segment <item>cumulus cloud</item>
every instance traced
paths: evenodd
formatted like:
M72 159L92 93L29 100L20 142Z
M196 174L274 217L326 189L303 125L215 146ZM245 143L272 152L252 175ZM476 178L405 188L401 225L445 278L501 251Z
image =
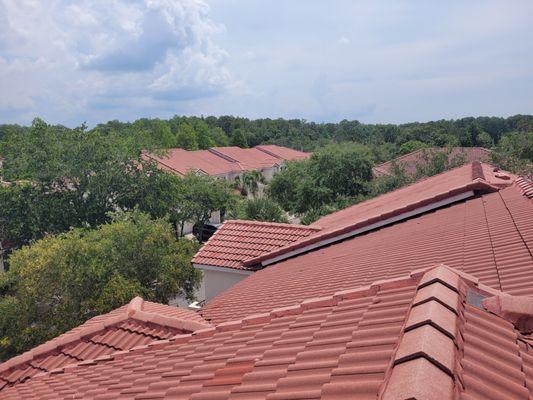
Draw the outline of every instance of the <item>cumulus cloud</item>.
M44 2L28 0L0 0L0 85L4 94L0 98L0 108L4 111L26 109L42 116L63 122L86 116L83 110L96 104L103 110L108 103L113 110L129 110L133 107L155 109L163 107L160 102L202 98L221 93L232 84L232 78L226 67L227 53L215 43L215 36L224 29L210 18L208 5L200 0L83 0L73 3L67 0L51 0ZM127 112L115 118L129 118Z

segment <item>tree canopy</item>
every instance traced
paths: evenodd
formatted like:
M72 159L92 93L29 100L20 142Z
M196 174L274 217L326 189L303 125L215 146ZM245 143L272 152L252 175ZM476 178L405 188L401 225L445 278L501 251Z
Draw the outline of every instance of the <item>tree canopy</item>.
M372 164L371 157L367 148L361 145L344 143L346 144L330 145L315 153L307 160L288 164L287 168L275 175L267 190L270 197L283 206L288 211L299 214L315 211L326 205L343 204L353 202L369 193L369 183L372 178Z
M0 274L0 358L4 359L25 350L78 325L93 316L107 312L127 302L137 295L149 300L165 303L176 294L191 298L199 280L199 273L190 265L190 259L199 247L195 242L184 239L176 240L169 223L161 219L152 220L148 215L138 212L114 214L111 221L93 229L77 228L62 234L51 235L13 252L10 258L10 271Z

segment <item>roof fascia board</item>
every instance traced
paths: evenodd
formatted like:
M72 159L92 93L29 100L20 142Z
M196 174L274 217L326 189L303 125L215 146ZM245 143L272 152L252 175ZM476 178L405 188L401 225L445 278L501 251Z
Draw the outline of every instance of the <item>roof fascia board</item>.
M411 211L403 213L398 215L352 231L336 236L296 249L272 258L264 260L260 264L263 266L267 266L302 253L340 241L387 225L442 207L474 196L474 191L470 190L448 198L423 206Z
M193 263L193 267L199 269L209 271L213 271L229 273L244 275L250 275L254 273L255 271L237 269L233 268L225 267L221 267L213 266L202 264Z

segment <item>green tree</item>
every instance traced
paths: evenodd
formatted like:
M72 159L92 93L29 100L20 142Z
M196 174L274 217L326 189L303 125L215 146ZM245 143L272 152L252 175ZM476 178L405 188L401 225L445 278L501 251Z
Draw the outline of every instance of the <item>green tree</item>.
M533 177L533 132L514 132L505 135L501 138L500 142L492 152L492 161L501 168L517 174Z
M310 159L296 163L290 163L288 167L274 176L268 188L268 195L284 207L287 211L302 214L312 210L317 210L328 204L333 204L347 198L360 198L369 192L369 183L372 178L372 164L370 155L366 147L354 144L345 143L336 145L330 145L313 154Z
M202 120L198 120L194 126L194 129L197 135L198 149L207 149L216 146L216 142L212 136L209 126Z
M232 208L236 199L228 183L209 176L200 175L190 172L182 180L180 189L177 193L175 201L171 208L170 215L170 219L174 223L177 233L182 236L185 222L191 222L198 225L201 229L204 224L208 222L214 212L219 211L223 212L228 209Z
M181 123L178 127L176 138L176 146L183 149L190 150L197 150L199 147L197 134L191 126L187 123Z
M236 216L241 219L274 222L279 222L288 223L288 219L283 210L275 201L265 197L264 198L250 199L244 199L239 206L239 210Z
M300 188L299 184L304 177L308 176L308 162L304 161L298 162L289 162L282 171L278 172L269 183L266 190L269 197L271 198L283 207L286 211L295 212L299 207L299 202L298 193Z
M263 176L260 171L245 171L241 176L237 176L234 182L234 186L242 192L240 193L244 196L251 194L254 198L259 192L260 184L264 184L265 180Z
M137 294L149 300L165 303L175 295L182 295L190 299L199 282L199 273L190 265L190 259L198 248L197 244L186 239L176 240L168 223L164 220L152 220L146 215L139 212L116 214L111 222L92 230L77 229L55 236L48 236L30 246L24 247L14 252L10 257L11 267L7 273L0 273L0 343L0 358L5 359L58 335L82 323L93 316L110 310L126 302Z
M401 145L399 151L399 155L404 155L412 152L416 150L428 147L427 144L424 143L418 140L409 140Z
M213 127L212 130L212 135L213 139L215 142L216 146L222 147L227 146L229 146L230 142L228 137L221 128L217 127Z
M485 148L490 149L493 145L493 140L491 136L486 132L481 132L477 137L477 141L479 145Z
M233 146L237 146L242 148L246 148L249 147L248 139L246 133L241 129L237 129L235 130L234 130L232 135L231 138L231 143Z

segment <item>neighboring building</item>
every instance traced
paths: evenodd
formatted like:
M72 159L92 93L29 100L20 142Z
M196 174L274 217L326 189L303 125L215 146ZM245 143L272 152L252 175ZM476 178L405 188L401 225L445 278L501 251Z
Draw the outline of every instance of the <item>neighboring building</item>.
M157 162L160 168L167 170L182 176L193 170L197 174L207 175L232 181L247 171L260 171L266 181L270 181L276 173L284 167L287 161L303 160L311 156L307 153L276 145L261 145L253 148L225 147L217 147L204 150L190 151L178 148L168 150L168 154L161 156L144 152L143 157ZM222 223L220 212L215 211L208 222L215 225ZM190 234L193 230L193 224L187 222L184 227L184 234Z
M319 229L298 225L240 220L227 220L221 226L194 257L192 261L194 267L201 270L203 275L201 286L196 296L198 302L202 303L209 300L254 272L256 268L244 266L244 262L271 251L281 248L298 241L318 231Z
M436 154L444 152L448 153L448 162L458 166L462 164L471 163L476 161L481 162L491 162L491 151L487 149L479 147L454 147L450 149L434 147L432 148L426 148L417 150L402 156L398 157L393 160L378 165L373 168L373 175L376 177L391 175L394 164L398 165L403 169L407 176L412 177L416 175L417 171L417 166L422 166L427 165L427 161Z
M138 313L140 298L119 312L121 318L96 317L90 326L67 334L68 340L59 338L0 365L0 398L5 399L231 399L235 400L258 399L361 399L400 400L531 399L533 390L533 183L476 162L432 177L320 219L310 227L292 227L281 224L232 222L199 251L194 261L220 268L256 271L212 299L196 314L186 314L191 319L200 318L197 325L170 337L156 337L150 343L130 348L121 341L109 343L118 350L61 361L64 353L71 354L70 344L92 347L123 333L126 315L138 316L134 323L154 321L164 327L163 319ZM51 364L43 363L42 354Z
M246 171L260 171L267 181L272 179L273 175L281 169L287 161L300 160L308 158L310 154L275 145L261 145L253 148L225 147L217 147L204 150L190 151L178 148L168 150L168 154L161 156L145 153L143 157L156 161L164 169L171 171L180 175L184 175L190 171L217 177L222 179L233 180Z

